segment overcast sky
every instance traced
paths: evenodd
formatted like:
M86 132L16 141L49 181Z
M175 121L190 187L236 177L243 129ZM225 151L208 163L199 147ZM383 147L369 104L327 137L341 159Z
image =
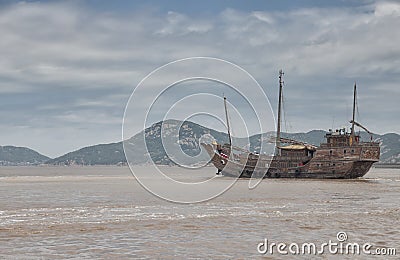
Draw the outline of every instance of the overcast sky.
M0 1L0 145L26 146L52 157L89 145L120 141L124 109L131 93L141 80L154 69L174 60L195 56L215 57L233 62L249 72L260 84L269 97L272 107L276 109L279 68L285 71L285 92L286 131L296 132L345 126L351 117L352 87L357 82L359 97L359 121L375 133L400 132L400 32L400 1L392 1L64 1L30 1L24 2ZM146 106L147 99L134 101L138 107ZM148 96L155 95L149 88ZM220 104L214 109L222 110Z

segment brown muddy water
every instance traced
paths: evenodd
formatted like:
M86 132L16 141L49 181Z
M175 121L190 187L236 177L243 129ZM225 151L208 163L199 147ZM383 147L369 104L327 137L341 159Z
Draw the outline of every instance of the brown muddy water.
M324 258L350 258L365 259L373 256L364 254L350 256L334 254L327 251L319 255L295 255L291 253L284 255L277 252L260 254L256 247L266 239L271 243L314 243L319 245L330 240L337 242L337 232L346 232L347 242L372 245L371 251L376 248L395 248L398 256L385 256L380 258L398 259L400 252L400 169L372 169L364 178L355 180L321 180L265 179L256 189L248 190L248 180L240 180L230 189L222 195L206 202L185 205L165 201L154 196L140 186L126 167L0 167L0 258L11 259L138 259L186 259L190 258L245 259L258 257L292 259L296 256L306 259L319 257ZM215 174L214 168L206 167L190 175L182 168L164 167L170 174L196 180L207 179ZM216 183L223 186L230 181L223 177L216 179Z

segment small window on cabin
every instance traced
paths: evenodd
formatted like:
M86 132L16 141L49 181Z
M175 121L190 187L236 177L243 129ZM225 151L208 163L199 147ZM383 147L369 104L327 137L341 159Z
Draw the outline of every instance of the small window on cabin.
M351 153L354 154L354 149L353 150L352 148Z
M330 151L330 155L332 155L333 151L331 149Z
M344 154L346 154L346 150L344 150Z

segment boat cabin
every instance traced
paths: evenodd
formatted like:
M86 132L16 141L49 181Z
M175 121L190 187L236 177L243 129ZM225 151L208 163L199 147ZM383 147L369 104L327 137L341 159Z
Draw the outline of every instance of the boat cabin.
M329 131L325 136L327 140L326 146L329 147L339 147L350 146L354 144L352 143L359 143L360 139L360 135L354 135L353 137L351 133L347 133L345 128L341 129L337 129L334 133L330 128Z

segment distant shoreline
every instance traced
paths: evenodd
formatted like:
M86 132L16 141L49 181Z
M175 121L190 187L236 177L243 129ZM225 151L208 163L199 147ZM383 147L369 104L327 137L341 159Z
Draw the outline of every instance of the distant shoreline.
M373 167L376 168L400 168L400 164L374 164Z
M81 165L77 164L71 165L64 165L44 164L35 165L33 164L29 164L25 165L0 165L0 169L2 167L128 167L128 165L127 164L113 165L104 165L100 164L90 165ZM400 164L378 164L373 164L373 168L387 168L400 169ZM157 166L164 167L172 167L174 166L160 164L159 166L157 163ZM138 164L134 166L142 166L153 165L151 164Z

